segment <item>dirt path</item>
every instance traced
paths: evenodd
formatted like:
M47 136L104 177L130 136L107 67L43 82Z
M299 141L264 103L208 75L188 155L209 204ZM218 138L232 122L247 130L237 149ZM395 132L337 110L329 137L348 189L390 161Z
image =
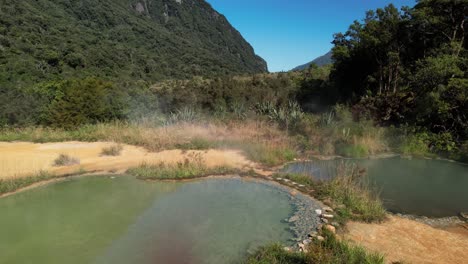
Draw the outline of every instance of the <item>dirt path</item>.
M343 236L347 239L350 239L371 250L385 254L387 263L399 261L416 264L421 263L435 263L440 264L447 263L468 263L468 235L461 233L456 233L434 228L418 222L393 216L390 216L389 220L381 224L369 224L354 222L347 224L348 232Z
M32 175L42 170L48 171L60 175L73 173L81 170L107 172L123 172L129 168L137 166L143 163L153 164L162 163L173 163L182 162L186 159L196 155L200 155L207 166L211 167L224 165L236 168L257 167L257 165L246 159L239 151L231 150L184 151L180 150L170 150L154 153L150 153L143 148L127 145L122 145L123 149L120 156L100 156L101 152L104 147L112 146L115 143L105 142L96 142L92 143L80 142L71 142L38 144L25 142L18 142L10 143L0 142L0 178L18 177ZM81 161L79 165L59 167L54 167L52 162L61 154L65 154L77 158Z

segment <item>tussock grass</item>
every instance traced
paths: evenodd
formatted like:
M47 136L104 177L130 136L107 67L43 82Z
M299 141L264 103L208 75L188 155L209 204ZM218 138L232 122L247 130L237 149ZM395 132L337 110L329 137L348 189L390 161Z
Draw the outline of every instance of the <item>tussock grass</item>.
M277 176L291 180L304 185L315 191L314 194L318 199L325 201L330 201L337 213L337 221L342 222L349 220L355 220L367 222L378 222L384 220L386 216L386 211L381 201L373 188L368 182L366 176L363 172L358 170L356 166L344 163L338 165L336 175L333 179L325 181L317 181L308 175L294 174L278 174Z
M225 166L211 167L207 167L202 160L200 155L196 155L196 156L179 163L171 164L162 163L155 165L143 164L138 167L129 169L127 173L135 176L139 179L146 180L167 180L190 179L214 175L222 175L235 173L239 171L232 168Z
M384 257L379 254L367 252L364 248L349 243L344 241L340 241L336 236L328 231L324 231L322 235L326 239L323 241L313 240L311 244L309 244L307 253L291 252L286 250L279 244L274 244L262 247L246 259L245 264L314 264L318 263L323 264L335 264L339 263L348 264L360 264L364 263L371 264L384 264Z
M120 155L122 150L123 150L123 146L119 144L118 144L103 148L101 152L101 156L118 156Z
M262 143L251 143L242 145L241 148L249 159L256 162L270 166L274 166L282 164L286 162L293 161L297 154L295 150L286 144L276 143Z
M61 166L68 166L80 164L80 160L77 158L72 157L66 154L60 154L58 158L54 160L53 165L58 167Z
M244 264L307 264L307 257L305 254L297 252L292 252L285 250L283 246L279 243L275 243L270 245L264 246L258 249L255 253L248 257Z
M0 195L7 193L13 192L25 187L32 185L32 184L51 179L55 177L54 175L44 171L41 171L36 175L25 177L12 178L2 179L0 177Z

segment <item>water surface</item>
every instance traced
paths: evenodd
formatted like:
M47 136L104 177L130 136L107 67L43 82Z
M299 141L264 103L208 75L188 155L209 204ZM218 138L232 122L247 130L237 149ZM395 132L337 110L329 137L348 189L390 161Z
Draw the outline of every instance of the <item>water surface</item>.
M455 216L460 212L468 211L468 166L463 164L441 160L409 159L394 157L395 158L375 159L342 160L322 161L313 161L293 164L287 167L285 171L294 172L305 172L319 179L327 179L333 176L337 165L343 162L350 163L355 163L361 168L365 169L371 182L374 183L387 209L393 212L426 216L435 217Z
M288 225L283 220L292 214L293 208L290 197L285 191L261 182L249 182L239 179L216 179L182 183L158 182L143 182L130 177L118 177L114 179L101 176L75 179L46 186L5 198L0 200L0 263L18 264L29 263L123 263L236 263L242 260L246 253L263 244L274 241L287 243L292 237Z

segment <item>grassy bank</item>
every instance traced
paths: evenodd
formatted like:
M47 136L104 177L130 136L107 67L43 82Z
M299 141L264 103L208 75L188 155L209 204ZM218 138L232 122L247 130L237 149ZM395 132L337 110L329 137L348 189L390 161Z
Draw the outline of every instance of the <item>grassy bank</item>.
M325 231L322 235L325 239L321 241L315 239L308 245L306 253L302 252L295 252L289 251L279 244L274 244L262 247L246 259L245 264L316 264L314 263L329 264L343 263L350 264L359 264L363 263L374 264L384 264L384 257L378 254L366 252L364 248L350 244L346 242L338 240L334 234Z
M349 165L342 163L337 169L336 177L329 181L315 181L309 176L298 174L279 174L274 176L277 177L285 178L306 186L309 190L313 190L312 195L328 204L336 211L337 221L343 223L349 220L353 220L369 222L376 222L384 220L386 216L386 211L381 201L376 194L375 190L366 182L366 176L362 173L354 165Z
M17 191L18 190L27 187L36 183L44 181L49 180L55 177L54 175L44 171L35 175L26 177L11 178L5 179L0 179L0 195Z
M218 167L210 168L190 163L181 163L173 165L169 164L161 163L157 165L153 165L143 164L141 166L134 168L128 170L127 173L136 177L143 180L176 180L191 179L209 176L212 175L221 175L232 174L237 172L237 170L227 167Z

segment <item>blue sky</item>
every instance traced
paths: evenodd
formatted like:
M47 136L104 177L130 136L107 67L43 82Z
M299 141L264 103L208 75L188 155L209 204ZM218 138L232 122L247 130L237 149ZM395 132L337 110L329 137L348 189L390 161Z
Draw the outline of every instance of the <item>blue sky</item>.
M239 30L244 37L254 48L255 52L268 62L269 70L273 72L280 71L286 71L310 61L315 58L328 52L331 48L332 34L339 32L344 32L353 21L363 19L366 11L370 9L375 9L391 3L398 7L403 5L414 6L415 0L280 0L207 0L216 10L225 15L234 27Z

